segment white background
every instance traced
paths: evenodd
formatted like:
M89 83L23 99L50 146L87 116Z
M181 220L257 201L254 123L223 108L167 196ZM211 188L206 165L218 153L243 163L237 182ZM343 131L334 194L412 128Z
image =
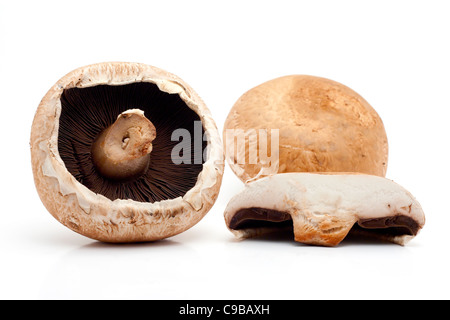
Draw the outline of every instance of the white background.
M1 126L0 298L7 299L388 299L450 299L450 250L448 245L450 229L449 145L450 129L450 7L448 1L192 1L0 1L0 90ZM378 112L385 124L390 148L387 176L405 187L419 200L426 214L427 222L422 232L405 247L369 241L345 241L335 248L312 247L296 243L289 237L283 238L236 241L224 225L223 212L229 199L243 187L227 165L220 194L215 205L202 221L183 234L155 243L127 245L110 245L97 242L74 233L57 222L42 205L33 183L28 142L34 113L42 97L57 80L70 71L81 66L103 61L132 61L158 66L181 77L197 91L211 110L220 132L229 110L242 93L266 80L289 74L307 74L325 77L341 82L361 94Z

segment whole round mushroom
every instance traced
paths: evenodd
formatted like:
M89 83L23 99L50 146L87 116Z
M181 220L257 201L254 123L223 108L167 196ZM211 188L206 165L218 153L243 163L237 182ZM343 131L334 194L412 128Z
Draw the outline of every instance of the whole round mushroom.
M135 242L159 240L181 233L200 221L213 205L218 195L223 175L223 149L216 125L207 107L194 90L180 78L159 68L139 63L111 62L90 65L76 69L59 80L45 95L38 108L32 125L30 142L32 166L36 188L45 207L60 222L72 230L90 238L106 242Z
M235 174L244 182L255 180L272 174L290 172L360 172L384 177L387 169L388 153L388 142L383 122L377 113L365 99L348 87L335 81L319 77L306 75L290 75L271 80L252 88L240 97L230 111L224 124L223 139L227 161ZM263 149L278 142L279 147L271 150L277 154L263 158L261 152L271 154L270 150ZM261 145L261 129L267 140ZM252 151L255 156L255 161L251 161Z

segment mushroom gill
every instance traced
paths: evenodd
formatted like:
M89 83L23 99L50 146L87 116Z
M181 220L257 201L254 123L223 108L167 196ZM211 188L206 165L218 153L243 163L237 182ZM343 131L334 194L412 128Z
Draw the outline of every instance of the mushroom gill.
M271 228L292 227L292 220L291 216L288 212L284 212L275 210L256 207L250 208L243 208L237 211L231 219L229 224L229 228L235 230L250 228L260 228L262 227Z
M185 103L178 94L171 94L161 91L156 84L145 82L138 82L124 85L99 85L91 87L65 89L61 97L61 113L59 122L58 143L58 149L61 157L68 171L81 183L94 192L102 195L112 200L119 199L130 199L141 202L156 202L184 196L196 183L204 163L203 152L207 145L203 138L204 129L202 126L201 149L195 147L195 139L199 137L191 138L191 160L180 164L175 164L172 160L172 150L180 141L172 141L172 133L178 129L185 129L194 137L196 121L200 121L200 117L191 109ZM156 137L152 142L152 147L149 162L145 166L145 170L139 170L139 174L133 175L125 179L121 175L106 174L99 169L93 158L92 148L95 142L104 131L112 126L121 114L125 114L130 109L140 109L156 130ZM202 159L200 163L194 159Z
M415 236L418 232L420 228L419 224L413 219L405 215L394 215L388 217L368 219L360 219L354 223L352 228L350 229L349 234L361 234L380 238L385 237L391 237L407 235L408 236ZM293 226L293 221L290 213L274 210L256 207L250 208L243 208L237 211L231 219L228 227L233 230L238 230L252 228L265 228L274 230L283 229L288 229L292 230Z

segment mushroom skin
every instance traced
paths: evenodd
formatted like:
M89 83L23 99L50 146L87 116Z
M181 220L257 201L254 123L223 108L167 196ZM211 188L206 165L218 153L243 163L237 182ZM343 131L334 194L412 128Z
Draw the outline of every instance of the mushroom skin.
M293 229L296 241L307 244L326 246L337 246L355 226L366 235L370 235L399 244L404 245L416 235L424 225L425 217L419 202L405 189L391 180L373 175L345 173L284 173L263 178L246 184L244 189L230 200L224 214L226 224L229 229L237 238L242 239L257 236L277 230L276 225L281 222L292 220ZM236 218L243 213L251 220L259 219L274 222L271 227L258 225L254 227L247 225L240 228ZM243 217L238 217L242 222Z
M215 123L209 110L195 91L186 83L178 77L159 68L139 63L117 62L106 62L78 68L60 79L47 93L39 104L32 124L30 142L32 167L35 185L41 200L49 212L61 223L72 230L87 237L101 241L117 243L153 241L173 236L187 230L200 221L213 205L218 195L222 179L224 164L222 145ZM58 152L58 130L61 111L61 95L65 89L89 87L99 85L122 85L137 82L149 82L157 85L160 90L172 94L178 94L188 107L199 115L208 141L207 156L195 185L182 197L150 203L124 199L111 200L102 195L93 192L74 178L68 171Z
M333 80L307 75L289 75L267 81L247 91L235 102L226 119L223 131L223 139L227 162L235 174L244 182L251 181L277 173L294 172L360 172L384 177L387 169L388 155L388 142L383 122L377 113L367 101L350 88ZM250 135L257 130L264 130L268 133L272 130L279 130L279 146L278 163L268 166L260 156L255 163L239 161L239 159L249 159L252 148L258 150L258 155L262 151L257 139L252 139ZM245 134L245 143L232 149L236 139L231 130L242 130ZM268 134L268 146L271 142L272 136Z

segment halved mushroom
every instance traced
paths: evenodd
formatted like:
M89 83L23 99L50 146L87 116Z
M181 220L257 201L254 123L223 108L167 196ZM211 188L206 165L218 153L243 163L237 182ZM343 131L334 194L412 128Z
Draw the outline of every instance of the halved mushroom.
M91 65L74 70L58 81L48 92L40 103L33 122L31 134L31 151L33 172L37 189L42 201L50 213L63 224L73 230L88 237L107 242L130 242L158 240L181 233L200 221L213 205L218 195L223 173L223 151L218 131L209 111L203 102L190 86L176 76L160 69L143 64L114 62ZM187 147L183 150L183 161L173 161L173 150L182 142ZM177 130L187 134L180 143L181 135L173 135Z
M356 174L285 173L271 176L246 184L245 189L231 199L224 213L227 227L239 238L248 238L276 230L282 227L293 227L295 240L302 243L327 246L334 246L340 243L350 232L363 230L366 234L375 236L402 245L418 234L425 222L424 214L418 201L405 189L391 180L373 175Z

